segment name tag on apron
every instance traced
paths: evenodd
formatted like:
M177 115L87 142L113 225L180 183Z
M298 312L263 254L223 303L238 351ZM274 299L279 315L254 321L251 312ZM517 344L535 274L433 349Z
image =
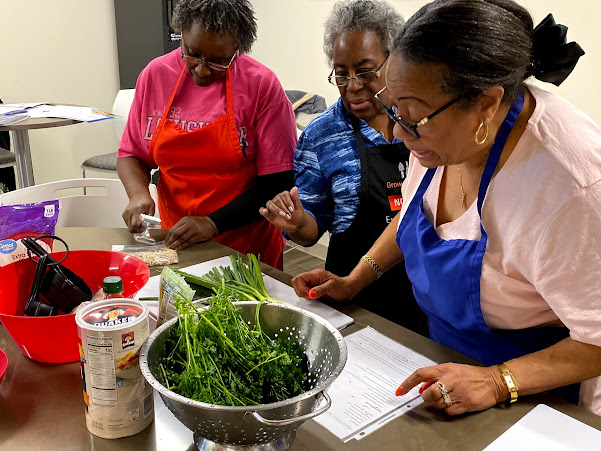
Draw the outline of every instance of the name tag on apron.
M403 196L401 195L391 195L393 196L388 196L388 198L390 206L391 211L397 211L401 210L403 203Z

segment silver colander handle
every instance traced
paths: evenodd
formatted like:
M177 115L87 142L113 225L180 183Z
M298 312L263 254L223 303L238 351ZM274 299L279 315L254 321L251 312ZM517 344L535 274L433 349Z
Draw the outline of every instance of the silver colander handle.
M304 415L292 418L280 420L275 420L267 419L263 417L256 411L252 412L253 417L259 422L265 425L272 426L284 426L298 422L302 422L317 416L323 413L329 409L331 405L331 399L325 391L320 391L316 396L320 395L327 402L323 406Z

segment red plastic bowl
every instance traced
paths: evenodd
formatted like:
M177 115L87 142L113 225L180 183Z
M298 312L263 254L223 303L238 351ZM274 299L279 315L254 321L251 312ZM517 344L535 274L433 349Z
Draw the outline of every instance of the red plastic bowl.
M0 320L19 347L25 356L37 361L51 363L59 363L74 362L79 360L77 329L75 321L75 314L68 314L49 317L26 317L22 316L31 290L36 264L27 258L0 268ZM94 293L101 289L104 276L119 275L123 281L123 297L132 297L146 284L150 276L150 271L147 265L137 258L120 252L89 250L75 250L69 252L68 257L62 264L82 278ZM50 254L57 260L64 258L64 252Z
M2 349L0 349L0 383L1 383L6 370L8 366L8 358L6 354L4 353Z

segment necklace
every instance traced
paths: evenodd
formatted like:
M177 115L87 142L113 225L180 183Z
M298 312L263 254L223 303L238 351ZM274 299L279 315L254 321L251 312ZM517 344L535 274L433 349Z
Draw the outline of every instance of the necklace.
M459 177L461 193L461 208L464 209L465 209L465 204L466 194L464 191L464 189L462 183L462 178L461 165L458 165Z
M459 178L461 193L461 204L460 204L462 209L465 209L465 206L466 194L463 187L462 180L462 175L461 164L458 165ZM481 163L477 169L477 173L479 173L482 168L487 160L490 153L490 149L486 155L486 156Z

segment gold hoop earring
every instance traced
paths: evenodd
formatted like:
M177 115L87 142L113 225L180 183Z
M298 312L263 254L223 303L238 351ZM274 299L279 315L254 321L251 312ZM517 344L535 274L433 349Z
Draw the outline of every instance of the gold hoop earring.
M489 127L487 123L486 126L482 120L476 132L474 139L476 143L476 144L481 145L485 143L488 137L489 133ZM484 134L482 138L480 140L479 137L480 133L483 127L484 126L485 126L484 130Z

